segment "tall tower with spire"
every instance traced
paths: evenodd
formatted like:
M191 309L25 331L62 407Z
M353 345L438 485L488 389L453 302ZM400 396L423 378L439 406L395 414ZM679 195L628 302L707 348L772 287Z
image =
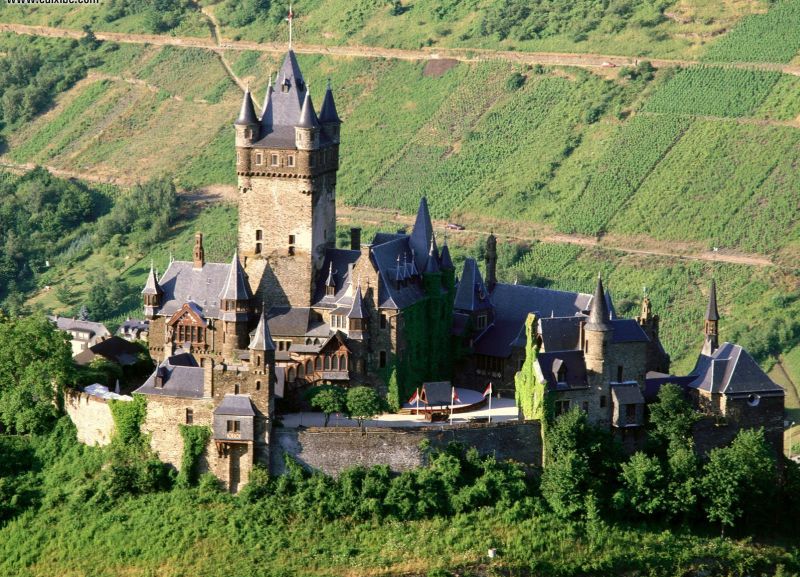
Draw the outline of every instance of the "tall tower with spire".
M322 266L326 248L335 246L336 210L336 182L339 160L340 122L330 84L325 93L322 108L318 116L294 53L290 48L273 83L271 78L265 95L260 118L255 113L251 94L246 90L240 114L235 123L239 204L238 249L254 296L265 301L268 306L289 306L306 307L312 304L314 279Z
M613 339L614 329L610 319L610 314L601 277L598 275L596 288L591 303L591 308L588 320L584 326L584 338L583 349L588 383L596 392L601 401L598 408L590 407L590 419L596 423L609 423L611 418L610 383L612 379L613 363L611 346Z
M713 354L719 347L718 340L718 327L719 315L717 306L716 281L712 279L707 308L704 320L704 342L702 354L709 356Z

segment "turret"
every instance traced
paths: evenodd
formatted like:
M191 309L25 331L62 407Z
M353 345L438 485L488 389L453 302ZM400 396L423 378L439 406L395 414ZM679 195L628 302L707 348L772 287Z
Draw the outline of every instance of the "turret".
M245 91L239 115L234 124L236 132L236 148L249 147L258 139L259 133L259 121L256 114L249 86Z
M325 282L325 296L334 296L336 292L336 287L335 276L333 270L333 264L331 261L329 268L328 275Z
M193 269L202 269L205 263L204 257L203 236L202 232L196 232L195 239L195 243L193 251Z
M437 251L434 238L432 236L425 269L423 274L425 289L429 296L440 296L442 285L441 282L441 272L438 260Z
M272 114L273 112L271 103L273 91L272 78L270 77L268 86L265 95L262 107L262 113L260 119L260 132L259 136L268 134L272 129Z
M296 147L300 150L313 150L319 147L319 139L320 123L314 110L309 91L306 91L304 100L299 120L295 128Z
M718 348L718 327L719 315L717 305L717 300L715 280L712 279L708 303L704 321L704 334L705 336L702 354L709 356L713 354Z
M249 317L250 304L252 296L246 276L238 258L238 251L235 251L233 257L225 284L220 295L220 304L223 334L222 339L222 349L223 357L230 362L233 358L235 350L244 348L247 341L248 332L247 328Z
M161 301L163 293L154 270L152 262L145 286L142 292L144 303L144 314L147 319L153 319L161 305Z
M274 365L274 357L275 345L270 332L266 318L265 307L262 308L259 321L248 347L251 352L250 360L253 371L263 374L270 372L270 367Z
M600 375L604 375L609 346L613 338L613 327L609 318L609 313L601 276L598 275L597 284L591 304L591 309L588 321L584 326L584 353L587 369Z
M330 80L328 82L321 110L319 120L322 127L328 137L333 143L338 144L340 139L340 131L341 121L338 114L332 92Z
M367 317L363 301L361 287L359 282L353 301L351 308L347 315L348 321L348 337L355 339L359 339L363 338L363 332L366 328L366 321Z
M492 233L487 237L486 244L486 277L487 287L490 293L493 291L497 283L496 270L497 259L496 238Z
M440 256L440 265L441 267L443 284L447 290L454 294L455 282L455 268L452 262L446 237L445 239Z

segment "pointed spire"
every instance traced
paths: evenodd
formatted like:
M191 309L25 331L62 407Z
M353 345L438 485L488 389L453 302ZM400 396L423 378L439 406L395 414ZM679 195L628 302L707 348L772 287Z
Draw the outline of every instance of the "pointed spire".
M426 266L425 273L429 274L434 273L439 273L440 269L438 261L437 249L436 248L435 240L432 236Z
M298 125L299 128L319 128L319 121L315 112L309 91L306 91Z
M598 279L592 302L589 320L585 326L586 330L601 331L608 331L613 329L609 321L609 312L605 296L601 275L598 273Z
M163 291L160 286L158 281L157 276L153 267L153 263L151 260L151 265L146 282L144 289L142 290L142 294L161 295Z
M417 269L423 271L426 267L426 262L430 244L433 237L433 230L432 223L428 207L427 198L423 196L420 200L420 202L413 229L409 241L410 246L415 253Z
M396 267L395 280L398 284L403 280L403 276L401 267L400 262L400 255L398 254L396 258Z
M348 319L363 319L367 317L364 312L364 308L362 294L360 283L359 281L356 293L354 297L352 305L348 315L347 314Z
M252 96L248 85L245 91L239 115L234 124L237 125L251 125L258 124L258 120L253 103Z
M442 248L441 255L441 266L442 270L455 270L455 268L452 261L447 243L446 241Z
M275 346L273 339L272 341L271 335L266 318L265 310L266 306L262 306L262 310L260 315L259 322L250 343L248 348L251 350L264 351L275 351Z
M238 249L236 249L232 259L227 279L223 289L220 295L221 300L241 301L250 300L252 296L244 271L238 258Z
M272 108L271 104L273 91L272 79L270 74L268 87L267 87L262 107L262 112L260 120L261 127L268 128L272 126Z
M410 271L410 275L413 277L419 276L419 271L416 265L416 258L414 249L411 250Z
M335 287L335 279L333 271L333 263L331 262L329 267L329 271L325 284L328 287Z
M717 305L717 300L716 287L715 280L712 278L708 304L705 316L705 321L718 321L719 317Z
M327 86L321 110L319 119L322 124L335 123L340 123L341 121L338 114L332 92L330 79L328 79Z

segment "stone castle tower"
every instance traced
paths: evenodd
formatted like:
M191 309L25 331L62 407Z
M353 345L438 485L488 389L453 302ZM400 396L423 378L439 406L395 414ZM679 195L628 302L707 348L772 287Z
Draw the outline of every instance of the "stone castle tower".
M329 84L318 117L294 53L290 49L273 83L271 79L264 99L260 119L256 114L250 91L246 91L239 116L235 122L239 205L238 249L254 296L274 306L308 307L312 304L314 279L322 266L326 248L335 247L336 225L336 178L339 162L340 121Z
M610 315L601 278L598 276L597 284L592 301L591 309L588 321L584 327L584 353L587 376L589 386L594 389L598 398L607 400L610 396L611 367L614 363L611 344L613 340L614 328L610 321ZM610 405L607 401L600 403L593 421L604 425L610 423L611 413Z

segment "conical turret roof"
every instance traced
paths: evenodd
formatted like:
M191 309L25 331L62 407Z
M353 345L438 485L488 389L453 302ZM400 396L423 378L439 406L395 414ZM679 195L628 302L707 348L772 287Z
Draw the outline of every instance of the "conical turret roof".
M149 271L145 286L141 294L150 294L161 295L163 291L160 286L153 267L152 263Z
M709 296L709 300L705 316L705 320L714 321L719 321L719 316L717 304L716 284L714 279L712 279L710 292Z
M272 80L270 77L268 86L266 90L262 108L262 112L260 120L261 127L267 128L271 127L273 122L272 115L272 97L273 91Z
M273 342L266 318L266 316L263 306L257 327L254 333L248 348L251 350L262 351L274 351L275 347L274 340Z
M330 80L328 82L322 106L319 119L322 124L335 123L340 123L341 121L338 115L331 87Z
M609 312L606 300L601 276L598 275L597 285L593 296L589 320L585 326L586 330L601 331L613 330L609 320Z
M441 272L440 271L436 246L434 237L431 238L430 248L426 265L425 272L428 274Z
M301 128L316 128L320 126L319 122L312 103L310 93L306 91L302 109L297 126Z
M359 284L350 310L347 317L351 319L362 319L366 318L364 310L363 300L362 295L360 284Z
M220 300L229 300L238 301L249 300L252 296L245 274L238 258L238 250L235 250L225 285L220 295Z
M258 124L258 119L255 110L249 86L245 91L239 115L234 124L237 125L251 125Z
M454 266L452 261L447 243L445 242L442 249L440 258L441 262L441 266L442 270L454 270Z
M423 272L426 268L426 263L430 245L433 237L433 230L432 223L428 207L427 198L423 196L420 201L415 223L410 236L409 243L414 252L417 269Z

